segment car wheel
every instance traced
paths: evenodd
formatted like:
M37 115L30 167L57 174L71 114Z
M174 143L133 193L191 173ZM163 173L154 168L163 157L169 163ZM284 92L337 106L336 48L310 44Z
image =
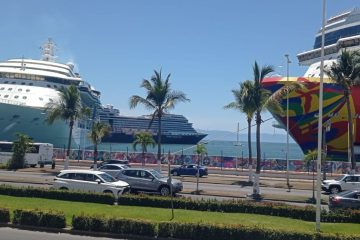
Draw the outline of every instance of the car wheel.
M64 190L65 191L70 190L66 187L61 187L60 190Z
M333 187L329 187L331 188L329 189L331 194L336 194L340 192L341 190L339 186L331 186Z
M163 196L169 196L170 195L170 191L169 187L165 186L162 186L160 189L160 195Z
M173 176L179 176L179 175L177 171L174 171L173 174Z

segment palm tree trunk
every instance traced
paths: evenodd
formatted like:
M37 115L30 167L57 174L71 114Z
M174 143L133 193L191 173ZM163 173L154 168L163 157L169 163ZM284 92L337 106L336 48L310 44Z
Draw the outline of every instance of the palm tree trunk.
M256 160L257 158L256 166L256 170L253 187L253 196L257 196L260 195L260 187L259 187L261 164L261 155L260 136L261 117L260 111L257 111L256 114L256 147L257 153Z
M143 146L142 153L142 166L146 165L145 164L145 153L144 148Z
M251 118L249 118L247 119L248 125L248 149L249 163L249 167L248 165L249 171L249 180L248 180L251 184L253 181L253 169L252 162L253 164L252 157L252 153L251 136Z
M94 165L93 169L96 170L97 170L97 164L98 152L97 143L95 143L94 146Z
M355 172L356 166L356 161L354 151L354 147L353 128L353 121L351 111L350 103L350 99L349 94L350 96L349 90L346 90L344 94L346 99L347 113L348 117L349 129L349 138L351 162L351 169L354 173Z
M158 137L157 141L158 145L158 154L157 158L158 170L160 174L161 170L161 116L159 113L158 118Z
M64 168L65 170L69 168L69 157L70 155L71 141L73 128L74 122L73 120L70 120L69 127L70 128L69 133L68 143L66 157L64 164Z
M197 172L196 176L197 180L196 185L196 194L199 194L199 166L200 158L200 154L198 154L197 165Z

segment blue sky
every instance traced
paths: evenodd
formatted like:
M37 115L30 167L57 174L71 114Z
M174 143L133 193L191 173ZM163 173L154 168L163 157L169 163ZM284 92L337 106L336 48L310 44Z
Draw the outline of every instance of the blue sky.
M284 75L286 71L284 54L288 53L293 63L290 66L290 76L302 76L307 69L299 66L295 54L312 48L315 34L321 26L322 0L303 0L299 1L279 0L225 0L109 0L103 1L75 0L47 1L12 0L2 4L0 18L0 60L21 57L40 59L40 47L49 36L57 43L58 62L74 61L82 77L102 93L102 103L115 105L123 115L138 115L150 113L143 108L129 109L129 98L133 95L145 95L144 90L139 87L142 79L151 77L153 70L162 68L164 74L171 73L172 89L183 91L191 99L191 103L181 103L171 112L185 115L198 129L236 131L237 121L241 127L246 127L245 116L232 110L223 110L223 106L234 100L230 90L238 87L238 83L247 79L252 79L252 65L256 59L261 65L270 64L276 67L277 72ZM359 0L327 0L327 18L360 5ZM263 132L274 133L269 120L262 128ZM271 114L265 114L263 118L270 118Z

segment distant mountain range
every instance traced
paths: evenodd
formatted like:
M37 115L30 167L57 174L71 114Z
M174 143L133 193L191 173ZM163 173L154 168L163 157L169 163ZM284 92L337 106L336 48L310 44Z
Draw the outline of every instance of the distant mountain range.
M235 132L226 131L218 130L209 130L195 129L199 132L204 133L209 135L203 140L210 140L229 141L236 141L237 139L237 133ZM286 143L286 134L276 134L278 133L273 134L265 133L261 133L261 142L265 142ZM239 141L247 141L247 134L239 134ZM252 142L256 142L256 138L255 131L253 131L252 136ZM295 142L290 135L289 142L290 143L295 143Z

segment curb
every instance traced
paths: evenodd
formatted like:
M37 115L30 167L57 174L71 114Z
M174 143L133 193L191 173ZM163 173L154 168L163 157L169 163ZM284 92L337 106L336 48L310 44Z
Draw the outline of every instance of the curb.
M0 223L0 227L7 227L15 229L44 232L51 233L63 233L72 235L83 236L97 237L114 238L119 238L135 240L153 240L154 238L155 237L150 237L137 235L117 234L104 232L100 232L86 231L76 230L69 228L62 228L60 229L56 228L52 228L35 226L23 225L19 225L11 223ZM161 238L156 238L159 239L163 239Z

